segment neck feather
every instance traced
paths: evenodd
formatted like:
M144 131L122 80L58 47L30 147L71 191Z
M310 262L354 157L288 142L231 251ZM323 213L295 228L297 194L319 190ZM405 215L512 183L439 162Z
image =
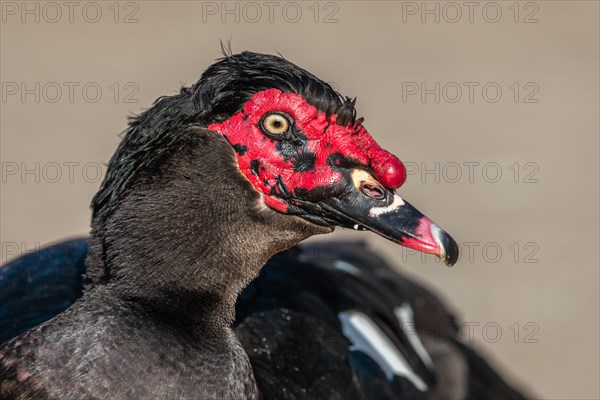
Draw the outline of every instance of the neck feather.
M217 133L198 128L186 132L179 147L157 169L141 175L119 201L114 211L94 220L88 260L87 288L105 284L112 294L147 308L154 313L195 329L212 330L230 326L234 316L235 303L239 293L258 273L269 257L314 234L330 232L329 228L318 227L299 218L278 213L265 207L257 193L239 170L233 150L227 141Z

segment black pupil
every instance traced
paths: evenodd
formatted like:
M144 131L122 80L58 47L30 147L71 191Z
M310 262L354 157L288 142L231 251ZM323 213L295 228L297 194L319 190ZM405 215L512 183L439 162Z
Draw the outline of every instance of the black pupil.
M276 120L273 122L273 126L276 128L280 128L282 126L282 122L280 120Z

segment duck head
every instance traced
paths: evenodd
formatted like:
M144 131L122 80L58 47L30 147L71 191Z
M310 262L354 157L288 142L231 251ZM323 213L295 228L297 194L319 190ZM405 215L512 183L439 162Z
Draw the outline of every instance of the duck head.
M275 87L255 92L239 111L223 121L211 124L207 127L222 134L235 150L240 170L260 194L264 205L280 213L299 216L313 223L330 227L338 226L360 230L369 230L406 247L437 255L447 265L452 267L459 255L457 243L450 236L396 193L406 179L406 169L397 157L380 147L362 124L363 119L356 119L355 100L332 95L331 103L325 110L320 109L302 94L285 92Z

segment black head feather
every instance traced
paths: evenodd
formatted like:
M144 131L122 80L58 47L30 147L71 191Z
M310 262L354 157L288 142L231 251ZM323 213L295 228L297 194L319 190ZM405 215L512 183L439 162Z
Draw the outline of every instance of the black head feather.
M196 108L203 111L206 116L212 116L213 120L217 122L224 120L240 110L247 101L256 93L263 90L274 88L287 92L299 94L318 109L329 114L342 112L345 119L352 122L355 116L354 105L351 100L343 97L329 85L307 71L279 56L260 54L249 52L244 52L239 54L226 56L208 68L197 83L191 88Z
M197 83L190 87L183 87L177 95L158 98L150 109L131 119L122 141L109 163L106 176L99 191L93 199L92 206L94 217L106 215L115 207L120 197L135 184L142 170L150 173L159 168L165 157L175 151L184 131L191 126L205 127L212 123L223 121L242 109L244 104L257 92L268 89L274 89L302 95L306 101L327 114L338 114L338 123L345 125L356 123L355 99L344 98L327 83L282 57L248 52L233 55L224 49L224 56L206 70Z

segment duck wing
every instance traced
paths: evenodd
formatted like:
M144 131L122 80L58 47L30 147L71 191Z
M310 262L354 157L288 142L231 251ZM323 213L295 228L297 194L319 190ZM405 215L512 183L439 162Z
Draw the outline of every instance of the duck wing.
M83 276L88 248L86 238L78 238L59 243L24 255L0 267L0 343L5 341L57 315L66 309L82 295L83 289Z
M330 260L337 260L353 266L379 284L379 289L389 301L396 317L396 322L405 329L409 339L413 340L413 346L419 351L420 343L414 340L417 336L431 360L437 379L437 384L431 390L429 394L431 398L445 399L449 398L454 399L460 398L497 400L504 399L524 399L528 397L521 389L517 389L507 382L493 365L468 344L462 341L459 322L443 300L429 289L402 274L399 268L395 267L374 251L363 241L354 242L317 242L305 247L301 258L315 261L322 260L325 256Z
M310 262L301 248L296 248L273 257L253 282L247 287L238 300L235 332L248 353L259 388L265 399L346 399L350 398L377 399L424 399L430 387L435 386L435 376L433 371L395 320L391 304L375 282L359 270L338 260L328 260L324 262Z

